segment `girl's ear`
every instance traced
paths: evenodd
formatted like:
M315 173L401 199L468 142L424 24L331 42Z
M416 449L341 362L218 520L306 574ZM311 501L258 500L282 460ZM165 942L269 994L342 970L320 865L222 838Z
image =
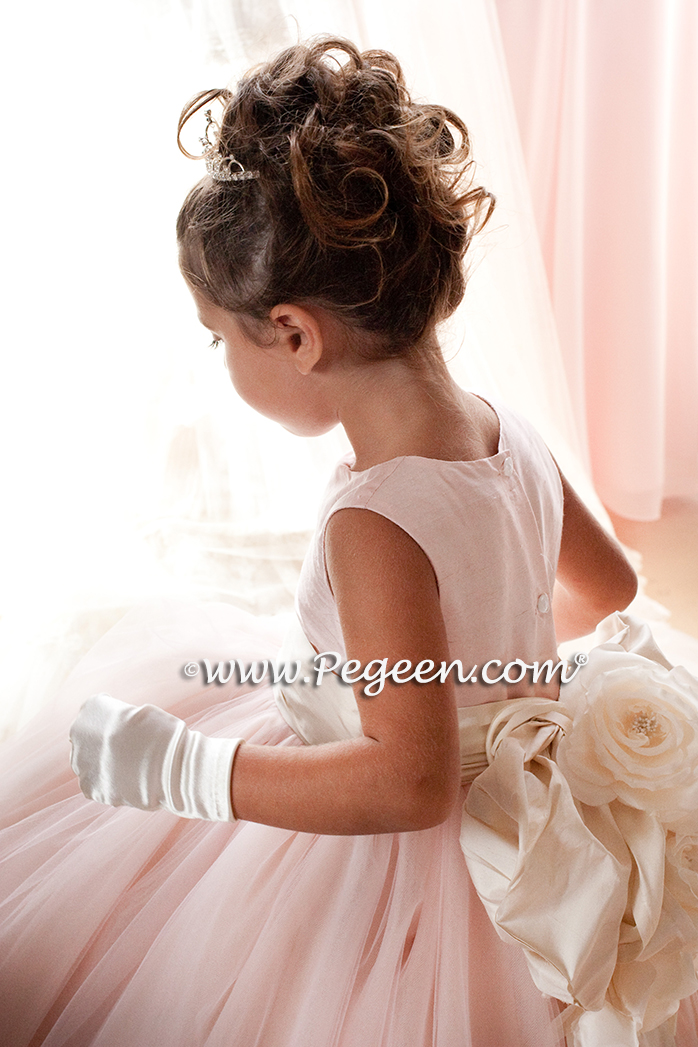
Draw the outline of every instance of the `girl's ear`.
M302 306L286 304L279 304L270 311L270 318L276 330L277 343L291 355L294 365L301 374L306 375L310 373L320 360L324 351L324 342L321 327L312 312Z

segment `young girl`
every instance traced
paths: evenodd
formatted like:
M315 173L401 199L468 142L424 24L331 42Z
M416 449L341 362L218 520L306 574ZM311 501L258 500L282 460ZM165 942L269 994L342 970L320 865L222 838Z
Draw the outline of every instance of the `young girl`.
M564 1039L557 1004L544 993L556 967L554 950L544 959L502 919L500 936L487 918L499 905L481 872L496 870L500 846L477 843L490 830L482 786L463 815L469 783L504 751L488 724L506 721L509 740L519 737L510 713L558 733L560 676L531 668L556 659L556 638L585 634L635 595L635 574L571 489L534 430L510 411L457 388L444 365L435 331L464 295L463 256L493 206L489 194L468 184L469 142L462 120L444 108L412 102L395 59L384 51L361 54L346 41L323 40L292 48L246 77L235 92L203 93L184 112L181 123L220 101L219 123L206 116L206 175L187 197L178 220L181 267L203 324L224 347L230 378L242 399L297 434L314 436L342 424L354 449L331 479L297 592L298 622L281 649L272 629L227 605L167 606L154 623L143 610L130 613L85 659L43 721L8 747L0 962L3 1042L13 1045L220 1047L553 1047ZM587 1005L568 975L558 998L572 1005L568 1035L583 1047L636 1043L643 1023L604 985ZM245 668L266 658L273 672L302 663L277 684L204 683L202 667L232 660ZM537 871L537 894L556 894L557 851ZM535 782L559 781L548 757ZM518 914L540 912L535 890ZM602 1013L604 1026L585 1025L579 1015Z

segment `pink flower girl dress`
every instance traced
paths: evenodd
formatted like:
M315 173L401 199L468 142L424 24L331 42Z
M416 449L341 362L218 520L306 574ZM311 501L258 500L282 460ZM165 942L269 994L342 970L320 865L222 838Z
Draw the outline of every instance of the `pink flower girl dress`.
M482 682L483 664L557 661L551 603L562 525L562 493L558 472L544 444L527 423L499 405L500 447L493 457L464 463L403 456L358 473L342 460L331 479L298 587L296 625L284 641L278 621L255 619L230 605L173 603L130 611L81 662L50 707L3 749L0 851L0 1040L9 1047L232 1047L557 1047L564 1042L586 1047L672 1044L677 1001L696 990L694 962L698 947L698 836L690 811L697 743L695 681L668 667L642 628L619 618L606 624L606 641L561 689L561 700L532 686L530 697L507 701L506 681ZM421 546L435 569L452 658L472 673L456 687L462 747L463 799L445 822L429 830L369 836L312 835L248 822L208 822L96 803L83 797L70 767L69 726L87 697L104 690L133 705L155 704L209 736L291 747L353 737L361 728L354 693L331 676L319 686L303 683L317 652L346 652L325 568L323 534L330 515L345 506L370 509L397 523ZM182 671L186 663L251 662L303 659L303 669L296 683L211 682ZM616 671L653 681L629 706L627 686L605 706L593 691ZM679 1015L677 1043L697 1045L698 1029L690 1004ZM641 762L650 749L654 779ZM633 750L630 771L620 750Z

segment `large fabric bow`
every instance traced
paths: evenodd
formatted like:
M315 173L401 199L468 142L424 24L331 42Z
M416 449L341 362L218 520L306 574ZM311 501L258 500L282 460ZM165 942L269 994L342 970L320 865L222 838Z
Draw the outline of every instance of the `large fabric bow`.
M583 670L562 689L561 702L535 698L498 703L489 727L485 748L488 767L473 780L463 812L461 844L473 882L499 935L522 946L534 981L541 991L570 1005L562 1018L573 1047L671 1047L675 1012L681 999L698 989L695 969L698 956L698 681L681 668L672 669L656 646L646 625L628 616L613 615L598 627L597 638L605 642L593 649Z

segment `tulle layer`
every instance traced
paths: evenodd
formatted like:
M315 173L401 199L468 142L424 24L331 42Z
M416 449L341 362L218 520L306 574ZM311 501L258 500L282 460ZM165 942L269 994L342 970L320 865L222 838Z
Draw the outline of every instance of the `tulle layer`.
M172 606L132 612L95 647L39 722L5 746L2 779L4 826L0 839L0 1037L9 1047L132 1047L232 1047L559 1047L556 1007L534 988L519 949L498 940L469 880L459 843L460 809L443 825L417 833L350 837L308 835L245 822L232 825L181 820L168 814L106 808L82 798L69 766L68 724L87 695L105 689L136 705L151 700L212 735L240 736L261 744L300 744L278 713L269 685L202 685L201 676L186 679L180 669L187 661L237 659L247 662L276 656L284 622L259 620L226 605ZM695 1044L695 1028L685 1016L686 1044Z
M240 736L262 744L301 744L277 712L270 685L202 685L201 675L187 679L180 669L188 661L238 659L246 663L276 656L285 623L257 619L226 605L171 606L133 611L95 647L39 721L5 746L2 778L3 830L0 834L0 1032L7 1045L124 1047L128 1045L310 1047L536 1045L558 1045L551 1004L534 990L519 951L498 941L469 882L459 844L460 812L442 826L416 833L351 837L317 836L241 822L234 826L182 820L163 812L105 808L82 798L69 766L68 724L88 694L105 689L132 703L154 702L214 736Z

